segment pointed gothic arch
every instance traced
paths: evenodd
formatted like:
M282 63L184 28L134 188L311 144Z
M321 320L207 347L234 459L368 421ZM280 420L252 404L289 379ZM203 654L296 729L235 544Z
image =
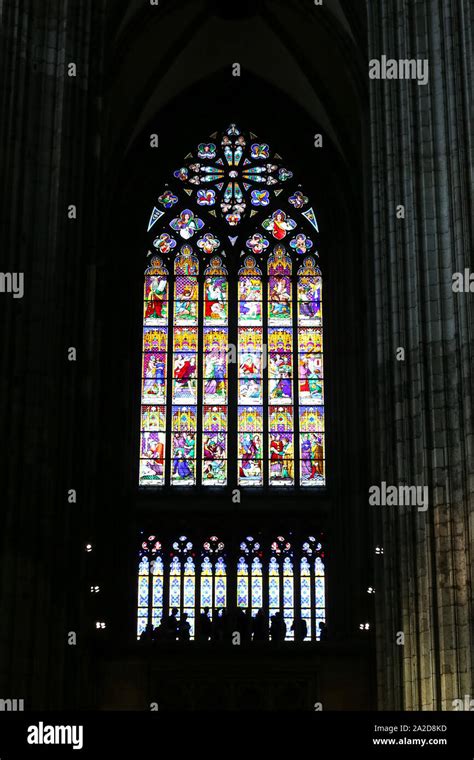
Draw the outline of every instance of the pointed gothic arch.
M279 154L251 132L243 132L234 125L198 144L163 186L148 221L150 263L145 272L145 299L143 329L142 411L139 486L222 486L235 484L241 487L323 487L326 481L325 464L324 391L322 308L322 273L316 262L318 227L315 210Z

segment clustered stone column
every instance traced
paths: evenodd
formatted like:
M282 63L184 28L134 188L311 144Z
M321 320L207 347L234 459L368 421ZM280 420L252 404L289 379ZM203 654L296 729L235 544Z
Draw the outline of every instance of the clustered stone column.
M2 621L0 640L1 698L24 698L25 709L67 706L72 695L79 647L68 647L67 631L81 629L79 590L82 533L78 519L87 525L87 511L93 505L87 490L87 460L94 452L89 427L93 405L86 392L92 341L93 260L96 219L94 204L98 158L96 141L97 97L100 76L104 1L58 0L25 3L21 0L4 0L0 4L0 143L2 272L24 272L24 297L20 301L2 293L4 339L0 347L1 374L0 413L2 421L2 536L9 537L0 554ZM77 349L78 362L68 362L68 347ZM68 488L77 490L77 503L68 503ZM77 219L68 218L68 206L76 205ZM69 76L68 64L76 64L76 76ZM88 452L80 442L90 440Z
M371 376L372 380L371 434L372 440L371 482L428 486L430 502L426 513L411 507L372 506L376 539L385 552L376 558L376 618L378 661L378 696L380 709L453 710L453 700L474 696L472 677L474 643L472 589L473 548L472 509L474 503L472 395L473 389L472 293L453 293L452 274L463 271L470 265L472 210L469 171L472 154L472 118L471 16L469 0L451 0L442 3L419 0L368 0L369 59L429 59L429 82L425 87L414 81L387 80L371 81L373 263L368 285L372 306ZM398 347L405 348L405 361L396 361ZM405 206L405 219L397 218L397 206ZM404 632L404 644L397 644L397 632Z

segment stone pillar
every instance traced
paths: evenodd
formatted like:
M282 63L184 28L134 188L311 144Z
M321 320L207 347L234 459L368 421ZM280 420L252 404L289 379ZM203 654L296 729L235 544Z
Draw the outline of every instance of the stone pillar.
M100 146L96 138L101 67L104 0L24 2L19 0L1 0L0 5L0 159L3 193L1 231L2 271L24 273L24 297L15 301L10 295L1 294L3 337L0 343L1 378L0 409L4 450L2 457L2 537L9 537L0 554L0 591L2 606L0 641L0 696L25 698L25 709L71 706L85 632L81 615L86 590L81 580L84 538L92 505L90 472L95 442L90 428L94 404L89 385L93 340L94 269L98 162ZM67 631L77 632L77 647L68 646ZM77 349L77 362L68 362L68 347ZM77 490L77 503L68 502L68 488ZM77 220L68 219L68 206L76 205ZM77 76L67 76L70 62L77 66ZM85 452L83 440L90 444Z
M472 137L469 100L472 93L469 38L472 21L469 0L448 0L442 3L419 0L387 0L382 3L368 1L369 59L429 59L429 83L425 86L405 80L374 80L370 82L372 155L373 253L368 285L373 329L371 348L372 403L371 414L371 482L428 486L430 506L425 513L414 507L372 507L376 539L384 546L384 556L377 559L376 589L379 708L387 709L451 710L453 700L474 693L472 680L473 620L472 585L473 550L472 507L474 503L472 401L473 385L472 294L452 292L452 275L469 267L470 226L472 189L469 178ZM396 645L397 630L405 633L405 646ZM398 205L405 205L405 219L396 219ZM405 361L396 361L397 348L405 348Z

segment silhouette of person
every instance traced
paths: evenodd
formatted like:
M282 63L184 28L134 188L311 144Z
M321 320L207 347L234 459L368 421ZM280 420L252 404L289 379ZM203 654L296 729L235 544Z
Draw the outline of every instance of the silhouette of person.
M271 623L270 632L271 640L277 642L281 642L285 640L287 631L285 622L282 613L278 610L271 619Z
M191 627L188 621L188 613L183 613L179 622L178 631L178 635L179 641L189 642L190 638L190 633Z
M200 615L198 629L198 639L202 641L207 641L211 638L212 634L212 623L209 617L210 607L205 607Z
M267 639L268 633L266 623L266 619L263 610L259 609L257 613L253 619L253 641L263 641Z
M237 613L237 630L240 635L241 641L242 643L250 640L251 636L251 621L249 618L249 611L240 608Z
M305 640L307 635L307 624L305 619L300 616L295 616L294 621L292 624L291 629L294 633L294 638L295 642L301 642Z
M145 628L141 634L140 637L140 641L143 642L149 642L152 640L153 634L153 627L152 623L147 623Z
M217 610L213 620L212 640L217 641L223 641L224 637L224 628L225 620L224 615L225 609L220 609L222 610Z
M320 641L327 641L328 637L328 633L327 626L325 622L321 621L322 622L319 622Z
M176 608L172 608L171 613L165 620L164 633L165 638L169 640L176 640L178 632L178 619L177 621L178 609Z
M222 608L220 612L221 614L216 618L217 634L218 640L222 641L226 641L230 639L230 616L228 611L226 608Z

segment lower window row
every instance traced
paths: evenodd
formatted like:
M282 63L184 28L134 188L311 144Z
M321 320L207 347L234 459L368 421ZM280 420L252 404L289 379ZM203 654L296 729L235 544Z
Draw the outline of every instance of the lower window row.
M197 547L184 535L164 546L156 536L152 535L142 542L139 554L138 577L137 634L138 639L151 638L165 640L218 640L238 634L245 640L318 641L326 637L326 595L325 556L322 540L311 535L295 544L281 535L266 545L249 535L237 546L228 547L216 536L212 536Z

